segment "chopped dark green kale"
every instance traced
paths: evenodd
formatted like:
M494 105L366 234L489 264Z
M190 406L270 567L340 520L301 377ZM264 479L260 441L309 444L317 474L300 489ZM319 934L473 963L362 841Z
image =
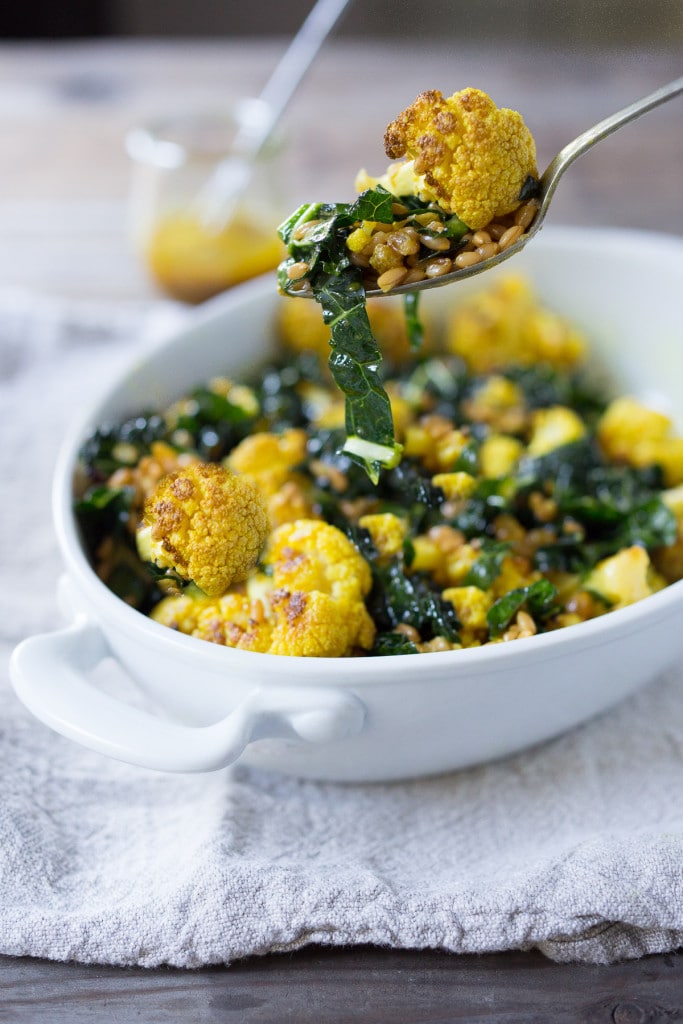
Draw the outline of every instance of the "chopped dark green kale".
M419 293L413 292L404 295L404 306L406 325L409 345L412 352L418 352L423 344L424 338L424 328L419 316Z
M167 428L164 418L160 415L148 412L128 419L118 424L103 425L92 432L81 448L79 456L82 465L89 479L96 482L104 482L115 470L136 464L141 456L148 453L153 442L165 438L167 434Z
M534 556L535 566L542 571L557 569L573 572L587 571L598 561L634 544L638 544L650 550L673 543L676 537L676 520L674 514L661 499L662 476L658 467L638 468L606 464L594 439L588 436L580 440L557 448L542 457L521 459L518 471L518 491L515 511L523 524L531 521L526 499L533 490L549 494L557 508L557 535L554 541L539 547Z
M376 656L403 655L418 654L419 652L414 642L410 640L405 636L400 633L394 632L385 632L377 634L372 648L370 654Z
M379 188L362 193L353 204L315 204L302 207L279 227L279 233L291 256L278 269L278 282L285 293L293 286L286 269L294 263L305 262L315 301L321 306L324 322L331 330L329 366L336 383L346 398L346 438L343 449L365 469L371 479L376 482L383 467L395 465L400 459L401 447L395 440L391 406L379 373L382 354L372 333L366 309L362 270L352 264L345 242L349 227L361 219L392 223L394 216L392 206L394 198L386 189ZM304 227L312 221L317 221L307 232Z
M441 636L454 643L459 641L458 629L459 625L453 605L442 598L439 592L433 589L423 577L417 573L409 574L405 573L403 558L397 557L384 564L372 563L373 587L367 602L368 608L380 632L393 630L397 625L406 624L413 626L424 641Z
M533 175L529 174L525 179L520 190L518 197L520 202L526 202L540 195L541 187L541 183L538 178Z
M113 488L102 485L89 488L73 507L87 549L93 559L97 559L99 572L109 588L126 603L144 612L149 611L160 599L162 595L136 551L134 537L129 528L129 524L133 493L133 488Z
M475 586L484 591L489 589L500 574L503 560L510 549L510 544L502 542L487 540L482 543L482 552L469 570L463 581L462 586Z
M525 609L535 621L541 623L557 610L557 589L549 580L538 580L527 586L511 590L493 604L486 615L492 637L498 636L506 630L520 610Z

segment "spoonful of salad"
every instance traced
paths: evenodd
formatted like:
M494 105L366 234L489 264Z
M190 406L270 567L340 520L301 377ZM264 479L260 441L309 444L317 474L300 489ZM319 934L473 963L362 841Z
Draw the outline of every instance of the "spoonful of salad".
M437 89L420 94L385 130L385 151L394 162L380 179L361 171L356 180L359 195L353 203L317 203L301 205L278 229L289 253L278 269L278 287L285 295L313 297L321 307L323 320L330 328L330 370L345 399L346 440L342 450L376 481L382 469L394 467L401 459L401 446L395 439L390 400L382 385L382 354L370 328L365 303L367 297L404 294L409 342L414 350L419 349L422 331L417 306L421 290L453 283L491 268L520 251L541 227L560 177L575 159L626 123L683 91L681 77L602 121L563 148L539 178L534 139L517 111L497 107L488 95L470 87L445 98Z
M355 204L312 204L301 207L279 230L291 257L280 266L279 288L290 295L312 295L317 251L326 227L342 233L350 265L359 268L367 297L416 292L456 282L489 269L519 252L541 228L562 175L577 158L627 123L683 92L683 78L679 78L606 118L566 145L538 177L534 139L518 112L498 107L485 93L469 88L446 98L437 89L423 93L387 127L384 139L387 156L404 160L390 165L383 177L372 178L362 170L355 181L359 196Z

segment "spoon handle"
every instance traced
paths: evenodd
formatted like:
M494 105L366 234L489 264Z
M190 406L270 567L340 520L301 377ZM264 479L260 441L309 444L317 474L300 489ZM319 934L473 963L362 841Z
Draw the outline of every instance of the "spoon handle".
M260 99L269 111L269 116L266 120L268 135L278 121L325 40L348 4L349 0L317 0L275 68L260 95Z
M244 117L234 137L230 153L217 164L196 197L195 203L201 223L209 232L219 233L230 220L242 195L248 187L253 175L254 163L263 150L285 109L328 35L350 0L317 0L269 78L258 99L251 100L251 115Z
M563 173L576 159L602 140L629 122L636 119L648 111L683 92L683 76L665 85L601 121L581 134L561 150L549 164L541 178L543 200L537 219L541 220L551 200L558 182Z

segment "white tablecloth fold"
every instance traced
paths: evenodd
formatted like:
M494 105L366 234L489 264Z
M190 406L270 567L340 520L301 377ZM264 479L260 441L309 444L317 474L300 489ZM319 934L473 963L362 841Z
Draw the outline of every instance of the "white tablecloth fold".
M12 648L23 636L59 625L54 592L60 565L50 520L49 485L57 444L70 415L94 382L102 382L146 345L146 338L182 313L170 305L124 308L75 305L22 293L0 292L0 479L2 483L0 559L4 574L0 613L2 664L0 746L0 953L104 964L195 967L312 944L364 944L477 952L538 947L552 959L603 963L683 946L683 677L662 678L608 714L553 742L498 763L432 779L386 785L340 785L306 782L238 767L206 776L167 776L117 764L53 734L21 708L7 682L6 662Z

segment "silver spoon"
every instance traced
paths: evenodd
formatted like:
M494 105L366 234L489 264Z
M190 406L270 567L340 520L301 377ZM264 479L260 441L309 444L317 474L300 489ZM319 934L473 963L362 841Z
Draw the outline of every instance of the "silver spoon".
M240 197L248 187L253 175L254 163L270 138L296 89L317 55L323 43L348 4L350 0L317 0L276 67L257 100L251 102L254 116L246 119L239 129L232 146L232 152L218 164L196 198L195 205L201 221L209 231L220 232L231 219Z
M560 178L573 162L599 142L623 126L655 107L683 92L683 76L664 86L608 117L584 132L562 149L550 163L540 178L539 208L529 229L518 241L499 253L474 265L433 278L426 278L421 281L395 287L388 292L377 289L366 289L366 295L373 298L414 292L452 284L488 270L520 252L541 228Z

